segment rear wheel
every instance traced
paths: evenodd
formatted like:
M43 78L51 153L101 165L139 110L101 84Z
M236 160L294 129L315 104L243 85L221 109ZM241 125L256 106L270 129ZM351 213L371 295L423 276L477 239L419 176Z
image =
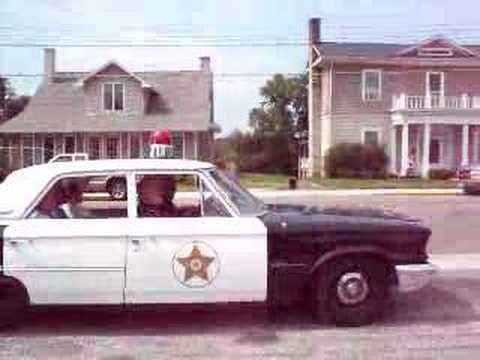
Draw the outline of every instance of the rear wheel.
M375 259L344 258L329 262L326 266L322 267L316 276L316 294L314 306L314 311L317 316L322 315L337 325L356 326L368 324L380 317L383 313L388 287L388 279L386 266L383 262Z
M25 315L28 305L28 296L24 288L20 285L13 282L0 282L0 328L10 327L21 323Z
M127 196L127 188L126 183L124 179L113 179L109 181L107 189L112 199L117 200L125 200Z

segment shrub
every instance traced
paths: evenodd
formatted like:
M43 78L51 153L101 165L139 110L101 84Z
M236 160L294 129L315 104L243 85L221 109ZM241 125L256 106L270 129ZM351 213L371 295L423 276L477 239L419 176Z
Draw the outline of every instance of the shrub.
M381 147L373 145L364 145L357 143L342 143L332 146L327 153L325 166L327 176L332 178L343 177L378 178L383 178L387 176L386 168L388 163L388 158L384 151Z
M430 179L441 180L447 180L452 178L455 176L455 172L451 170L447 169L430 169L429 172L429 177Z
M8 175L8 171L7 170L0 167L0 183L4 181L4 180L7 176Z
M463 188L464 194L469 195L480 195L480 182L468 182L464 184Z

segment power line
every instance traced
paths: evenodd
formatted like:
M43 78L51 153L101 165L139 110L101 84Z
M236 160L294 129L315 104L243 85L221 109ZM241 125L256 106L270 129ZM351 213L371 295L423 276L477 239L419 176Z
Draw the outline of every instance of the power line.
M62 43L64 44L55 43L0 43L0 47L9 48L23 48L27 47L34 48L47 48L51 47L60 48L184 48L207 47L296 47L309 46L308 42L288 42L256 43L200 43L196 44L166 43L101 43Z
M240 77L266 77L273 76L277 74L281 74L288 77L291 76L299 76L304 74L300 72L279 72L269 72L247 73L213 73L213 76L217 78ZM45 74L37 73L0 73L0 77L13 78L40 78L46 75ZM78 78L78 76L67 74L63 74L59 73L54 76L55 78L66 79L71 79L73 80ZM79 72L79 75L85 72ZM141 72L138 72L140 76L141 76ZM106 74L105 77L109 77ZM158 70L161 71L166 71L164 70Z

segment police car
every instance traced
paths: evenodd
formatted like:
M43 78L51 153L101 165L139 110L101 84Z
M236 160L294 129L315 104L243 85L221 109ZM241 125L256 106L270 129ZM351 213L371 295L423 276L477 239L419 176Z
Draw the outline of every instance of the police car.
M204 162L168 159L131 159L127 160L103 160L49 163L14 171L0 186L0 323L6 325L18 321L29 306L50 305L119 305L123 307L134 304L179 304L241 302L264 302L272 316L290 305L301 302L308 305L317 320L327 318L338 324L357 325L371 322L382 314L387 296L393 287L401 291L414 291L427 285L434 269L428 261L426 246L430 233L429 229L404 216L377 211L314 208L265 204L225 176L212 165ZM167 216L144 216L140 213L138 190L143 178L153 176L174 178L176 192L170 196L177 212ZM77 184L77 191L94 178L100 176L123 178L127 185L127 198L123 201L113 201L102 193L71 195L67 185ZM57 210L68 205L70 209L59 216Z

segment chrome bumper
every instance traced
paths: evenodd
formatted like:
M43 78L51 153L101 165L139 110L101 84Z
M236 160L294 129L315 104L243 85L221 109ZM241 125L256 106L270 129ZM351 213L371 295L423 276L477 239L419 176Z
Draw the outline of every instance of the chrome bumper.
M424 264L414 264L398 265L395 267L396 269L398 280L398 292L410 292L418 290L428 285L431 281L433 276L437 271L436 267L428 262Z

